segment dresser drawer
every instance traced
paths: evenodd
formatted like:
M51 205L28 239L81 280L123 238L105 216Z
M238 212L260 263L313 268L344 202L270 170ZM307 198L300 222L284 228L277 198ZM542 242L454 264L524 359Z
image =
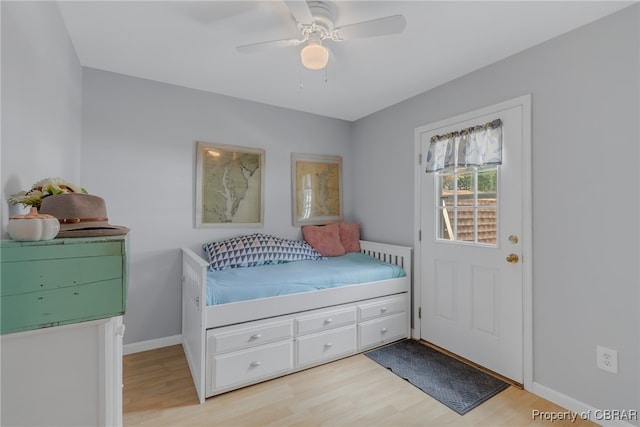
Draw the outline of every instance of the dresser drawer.
M344 328L336 329L302 337L297 340L297 366L301 367L320 363L356 353L357 336L357 330L355 324Z
M22 262L13 262L3 263L1 272L2 286L0 293L2 297L27 293L54 290L72 286L77 286L115 279L121 279L123 275L123 261L122 256L106 256L104 257L93 257L71 258L55 260L46 260Z
M359 316L359 320L362 321L396 313L405 312L408 305L407 294L402 294L395 297L382 299L369 303L358 305Z
M122 279L113 280L47 291L1 297L1 311L2 333L6 333L55 326L89 320L118 316L124 314L123 295L123 288Z
M247 328L230 332L226 332L215 329L207 331L208 339L208 351L214 354L216 354L243 349L278 341L291 339L293 335L292 332L292 320L273 323L264 323L258 322L247 325Z
M2 242L2 262L14 262L53 259L112 256L124 255L124 248L125 236L115 236L111 238L79 238L57 239L46 241L24 242L7 240Z
M368 348L385 344L407 337L408 333L408 321L407 312L386 316L378 319L366 322L359 325L359 350L363 350Z
M56 239L50 241L32 242L3 241L1 247L2 266L0 270L0 322L2 334L24 331L116 316L124 315L126 304L128 263L125 236L111 236L113 237Z
M285 341L266 345L251 349L221 355L213 357L213 368L209 372L214 375L209 382L214 388L207 391L211 394L215 390L238 386L275 376L293 369L293 341Z
M356 311L355 307L347 309L320 313L308 316L302 317L296 319L297 334L299 335L326 330L348 325L355 324L356 318Z

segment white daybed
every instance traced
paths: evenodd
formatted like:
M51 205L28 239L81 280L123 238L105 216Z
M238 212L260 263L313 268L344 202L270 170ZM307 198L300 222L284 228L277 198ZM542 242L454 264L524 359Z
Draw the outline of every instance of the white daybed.
M182 343L200 402L204 402L205 398L355 354L394 341L410 336L411 248L365 241L361 241L361 251L382 261L402 267L407 275L403 277L322 290L207 306L206 288L208 262L190 249L183 248L182 285Z

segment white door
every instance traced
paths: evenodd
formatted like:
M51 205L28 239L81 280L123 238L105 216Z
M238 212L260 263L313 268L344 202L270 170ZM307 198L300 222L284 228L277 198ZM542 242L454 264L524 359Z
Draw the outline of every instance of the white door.
M420 334L421 338L518 382L523 383L523 193L522 164L523 116L522 105L488 113L485 108L479 117L472 114L452 119L450 124L426 130L419 134L422 159L427 157L431 137L489 122L498 118L503 121L503 165L495 166L462 168L434 173L425 173L423 163L419 183L418 195L420 206L421 305Z

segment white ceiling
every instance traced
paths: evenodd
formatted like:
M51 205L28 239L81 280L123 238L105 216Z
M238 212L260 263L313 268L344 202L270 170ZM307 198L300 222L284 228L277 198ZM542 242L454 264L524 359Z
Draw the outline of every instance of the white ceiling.
M351 121L365 116L628 6L634 2L596 1L495 1L333 1L337 9L336 26L359 22L402 13L408 21L403 34L347 41L340 43L328 42L333 55L326 71L312 71L302 68L299 59L299 47L288 47L255 54L238 53L234 47L244 44L295 37L299 34L292 16L283 1L59 1L60 10L82 65L124 74Z

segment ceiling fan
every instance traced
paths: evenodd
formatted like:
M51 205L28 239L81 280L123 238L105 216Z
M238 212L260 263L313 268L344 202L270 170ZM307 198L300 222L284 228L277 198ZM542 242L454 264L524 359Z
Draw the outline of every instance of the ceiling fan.
M300 54L302 63L305 67L314 70L323 69L327 65L329 57L329 50L322 44L326 40L338 42L354 39L402 33L406 25L406 18L400 14L338 27L334 27L336 12L335 6L331 2L312 0L308 1L296 0L284 0L294 18L301 33L299 38L268 41L238 46L236 51L244 53L252 53L274 48L297 46L302 44L306 44L302 49Z

